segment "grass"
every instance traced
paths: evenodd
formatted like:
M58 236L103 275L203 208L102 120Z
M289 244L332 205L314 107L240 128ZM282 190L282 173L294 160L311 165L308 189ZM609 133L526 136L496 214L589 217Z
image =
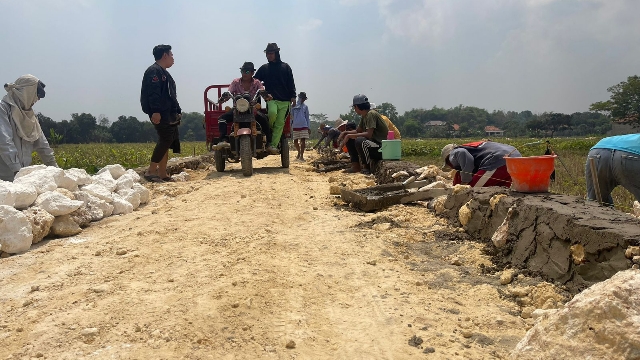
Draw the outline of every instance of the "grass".
M120 164L128 168L132 168L148 165L155 143L139 143L137 144L63 144L54 149L57 162L63 168L82 168L91 173L95 173L102 167L109 164ZM601 138L558 138L549 140L558 157L556 164L556 181L552 183L550 192L577 196L583 198L586 194L586 184L584 174L584 166L588 151ZM440 154L442 147L453 141L461 144L478 139L423 139L415 140L409 139L402 142L403 160L422 165L434 164L440 166L441 162ZM501 138L496 140L516 147L525 156L543 155L546 148L544 143L531 144L540 139L522 138L513 139ZM625 188L617 187L612 194L617 209L627 212L633 212L633 197ZM171 156L184 156L201 155L207 153L205 142L182 142L182 153ZM41 163L36 154L33 163Z

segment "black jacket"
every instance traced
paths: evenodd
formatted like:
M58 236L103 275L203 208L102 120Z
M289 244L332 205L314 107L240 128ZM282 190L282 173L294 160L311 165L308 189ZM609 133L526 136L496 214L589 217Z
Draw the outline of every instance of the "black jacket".
M181 114L181 110L177 98L175 82L169 73L155 62L145 71L142 82L140 100L142 111L150 116L154 113L160 113L163 119L169 114Z
M262 65L253 77L258 79L264 83L265 89L275 100L284 101L290 101L296 97L296 91L294 79L291 67L286 63L279 60Z

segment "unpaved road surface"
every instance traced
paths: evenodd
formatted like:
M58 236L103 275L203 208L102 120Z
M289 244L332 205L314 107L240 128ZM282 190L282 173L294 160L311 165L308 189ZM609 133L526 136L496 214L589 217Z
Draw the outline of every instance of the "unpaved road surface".
M223 175L212 170L192 172L192 180L184 183L151 184L152 202L131 214L113 217L91 225L77 237L44 241L25 253L0 260L0 359L461 359L506 358L532 322L520 318L515 301L503 295L497 275L482 275L481 266L491 264L481 253L481 247L419 205L397 206L371 215L354 211L329 194L331 183L363 187L373 179L358 175L307 172L309 165L292 162L291 169L279 169L279 158L273 157L255 162L255 176L246 179L235 164Z

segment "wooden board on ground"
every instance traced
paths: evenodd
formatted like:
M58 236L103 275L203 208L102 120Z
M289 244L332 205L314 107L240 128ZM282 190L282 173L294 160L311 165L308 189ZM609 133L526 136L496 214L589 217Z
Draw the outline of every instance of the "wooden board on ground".
M430 200L439 196L451 194L451 189L431 189L424 191L415 192L409 190L420 188L429 184L427 181L417 181L405 186L400 183L385 184L361 189L351 190L345 188L341 189L341 197L343 201L365 212L369 212L381 209L392 205L409 203L419 201Z

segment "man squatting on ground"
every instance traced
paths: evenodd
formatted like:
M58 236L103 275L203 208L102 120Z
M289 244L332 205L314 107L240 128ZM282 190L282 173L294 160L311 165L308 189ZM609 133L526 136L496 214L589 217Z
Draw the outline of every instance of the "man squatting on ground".
M256 94L259 90L265 90L261 82L253 77L255 70L253 62L245 62L240 69L241 77L233 80L229 86L228 91L232 96L241 95L245 93L249 93L250 98L254 98ZM233 122L233 109L219 116L218 123L221 141L212 148L216 150L231 146L227 141L227 126ZM268 121L264 116L262 112L257 111L255 117L256 121L260 126L261 131L266 137L268 145L271 141L271 133ZM220 98L219 104L228 100Z
M634 196L637 201L640 201L640 134L629 134L604 138L591 148L585 166L586 183L588 200L596 200L596 186L593 180L589 159L595 159L595 167L597 180L602 200L607 206L613 206L613 200L610 193L619 185L623 186L626 189Z
M460 184L467 185L474 187L480 187L497 186L510 187L512 179L507 171L504 156L508 155L511 157L522 157L517 149L512 146L490 141L480 141L461 145L451 144L446 145L442 150L441 154L444 162L443 169L448 167L457 170L453 182L454 185Z
M148 115L155 128L158 135L158 140L153 152L150 165L144 176L147 181L157 182L172 181L167 171L168 152L170 148L175 153L180 153L180 144L178 128L181 118L181 109L177 99L175 82L167 70L174 64L174 57L170 45L156 45L152 51L156 62L145 71L142 82L140 99L142 111Z
M304 153L306 146L306 140L310 138L310 117L308 107L304 102L306 101L307 97L305 92L299 92L297 105L292 108L292 115L293 119L292 122L294 145L298 152L296 156L296 161L305 161L304 157Z
M0 103L0 179L6 181L13 181L15 176L22 167L30 166L32 162L32 153L35 151L45 165L58 167L53 153L32 108L37 101L45 97L45 85L37 77L30 75L20 76L14 83L8 83L3 86L7 92Z
M348 121L338 118L335 122L335 127L332 127L323 123L318 130L321 135L321 137L313 148L314 149L319 148L324 140L323 147L327 147L331 144L333 148L338 148L339 143L338 139L341 133L346 130L355 130L355 126L353 129L347 129L346 126Z
M344 131L340 136L340 147L346 146L350 155L352 168L346 171L351 173L360 172L364 174L370 174L372 170L374 162L382 159L382 155L379 151L382 140L387 139L388 128L380 114L370 108L370 104L368 98L364 95L360 94L353 97L353 106L356 113L362 117L356 129L352 131ZM362 168L360 162L363 162Z
M263 82L266 90L271 97L267 102L267 107L269 122L272 132L272 140L267 150L271 154L278 154L277 146L280 142L286 118L291 106L295 106L296 100L296 91L294 79L291 67L280 59L280 49L276 43L269 43L264 51L265 52L268 63L261 66L255 74L255 78Z

